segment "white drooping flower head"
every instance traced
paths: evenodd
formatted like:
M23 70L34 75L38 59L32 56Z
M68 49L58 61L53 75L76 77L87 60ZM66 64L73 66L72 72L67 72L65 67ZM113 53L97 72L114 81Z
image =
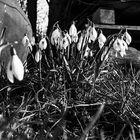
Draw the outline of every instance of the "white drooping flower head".
M22 40L23 47L24 46L28 46L29 41L30 43L28 36L27 38L27 34L25 34Z
M126 45L130 45L131 41L132 43L132 38L128 32L126 28L125 34L124 32L123 37L124 41L128 44Z
M102 31L101 29L99 36L98 35L99 48L101 49L106 41L107 40L105 36Z
M74 20L73 23L71 25L69 29L69 34L71 38L71 41L76 43L78 40L78 36L77 29L75 25L75 24Z
M58 24L57 25L56 29L53 30L51 37L51 44L57 46L59 46L60 42L60 41L62 37L61 31Z
M121 51L121 40L117 37L114 42L113 45L114 50L118 51L117 52Z
M87 46L84 53L84 57L88 57L90 53L90 48Z
M32 36L31 41L31 45L35 45L35 38L36 37Z
M38 49L35 55L35 61L38 63L42 58L42 54L40 49Z
M12 56L12 62L11 63L12 67L12 71L15 78L20 81L23 80L24 74L24 68L22 63L18 56L17 56L15 48L12 48L12 52L14 52Z
M61 49L65 49L66 51L67 47L71 44L71 38L68 33L69 32L63 32L63 36L60 42L60 47Z
M92 40L94 42L96 39L98 34L97 33L96 28L95 30L95 26L94 23L91 27L90 25L89 32L89 44Z
M42 50L45 50L47 47L47 42L45 37L44 37L40 40L39 44L39 48Z
M11 57L8 64L7 69L7 76L10 82L13 83L14 83L14 77L18 80L20 81L23 80L24 76L24 68L22 62L17 55L15 48L11 47L10 50Z
M70 45L72 41L71 42L71 38L68 32L66 31L65 35L69 42Z
M119 37L117 37L113 44L113 47L116 52L116 56L117 58L117 53L121 53L120 54L123 58L126 54L126 50L128 50L128 46L124 40L123 41L123 36Z
M32 51L32 47L29 39L27 35L28 34L25 34L22 40L22 43L24 47L29 47L30 51Z
M128 46L126 42L123 40L123 36L122 35L121 39L120 39L122 44L121 47L120 55L123 57L126 55L126 50L128 50Z

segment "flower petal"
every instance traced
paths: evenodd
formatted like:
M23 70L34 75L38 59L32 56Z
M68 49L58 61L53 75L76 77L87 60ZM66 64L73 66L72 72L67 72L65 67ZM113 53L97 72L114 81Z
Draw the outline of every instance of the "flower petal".
M12 70L11 61L12 60L10 60L7 66L7 76L8 80L12 83L14 83L14 78Z
M23 65L21 61L17 55L13 55L12 58L12 64L11 62L12 66L12 70L13 74L17 80L21 81L22 79L23 81L24 73L24 69Z

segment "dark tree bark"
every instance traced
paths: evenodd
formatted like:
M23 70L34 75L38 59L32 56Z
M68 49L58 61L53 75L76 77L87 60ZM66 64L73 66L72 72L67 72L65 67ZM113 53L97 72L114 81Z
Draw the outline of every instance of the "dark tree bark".
M31 23L34 36L36 37L36 28L37 14L37 0L27 0L27 5L28 17Z

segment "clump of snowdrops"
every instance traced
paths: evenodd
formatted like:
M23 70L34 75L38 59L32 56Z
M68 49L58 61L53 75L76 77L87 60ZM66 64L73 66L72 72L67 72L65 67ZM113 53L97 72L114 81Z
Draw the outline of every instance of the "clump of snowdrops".
M1 99L0 104L0 109L1 113L0 118L0 137L4 139L36 139L34 140L43 139L62 139L66 140L71 139L77 139L81 140L90 139L117 139L135 139L139 138L139 134L140 114L138 108L140 107L139 98L139 92L140 88L139 79L139 74L134 73L131 66L130 73L128 73L124 66L120 66L114 58L117 57L125 57L126 53L132 40L132 39L126 28L115 34L107 36L104 33L103 29L99 29L92 21L88 21L84 30L78 31L75 22L72 23L69 29L64 31L60 28L58 23L55 24L49 37L43 35L40 39L39 42L30 46L27 36L25 35L23 41L26 46L26 42L32 51L36 47L35 53L30 53L28 59L26 69L24 66L24 76L22 80L17 78L14 83L8 82L6 74L2 73L5 77L3 85L0 90ZM17 54L13 48L11 48L11 57ZM18 77L13 73L12 71L13 76Z

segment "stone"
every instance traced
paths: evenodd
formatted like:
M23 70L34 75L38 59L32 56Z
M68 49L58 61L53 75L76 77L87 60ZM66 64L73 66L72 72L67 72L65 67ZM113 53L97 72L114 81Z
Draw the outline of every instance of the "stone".
M16 50L17 54L23 63L25 61L29 52L29 50L27 46L23 46L22 41L23 38L26 33L30 41L32 37L32 28L30 22L28 18L21 8L16 0L0 0L0 36L2 32L4 28L5 29L4 38L4 42L0 46L1 47L8 42L13 44L13 46ZM0 58L0 67L2 64L4 68L6 67L9 61L10 57L10 46L11 48L10 44L9 46L5 48L1 51ZM15 44L14 44L12 43L16 41L19 43Z
M93 18L93 22L97 24L115 24L115 11L112 9L110 9L98 8L94 13L92 17Z

